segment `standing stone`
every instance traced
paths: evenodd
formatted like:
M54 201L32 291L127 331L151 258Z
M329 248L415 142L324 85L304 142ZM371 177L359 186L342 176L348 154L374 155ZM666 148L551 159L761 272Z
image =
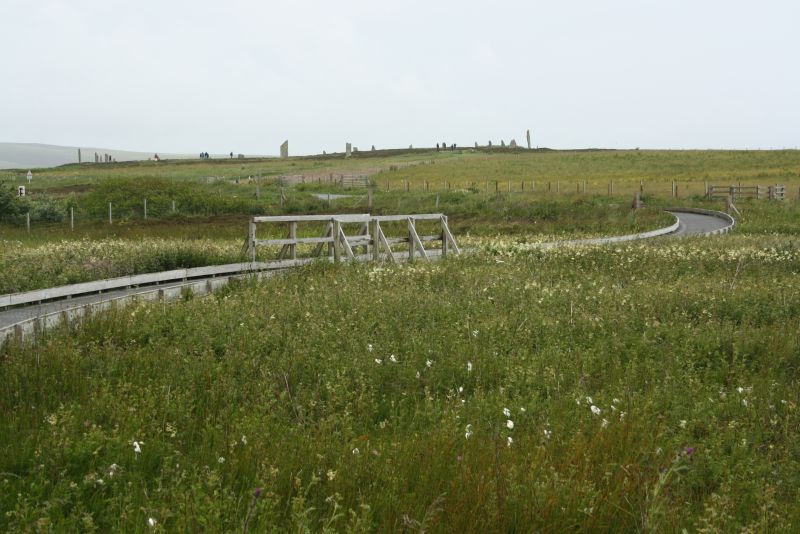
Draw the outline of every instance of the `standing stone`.
M80 148L77 149L78 157L78 162L79 164L82 163L81 150Z
M280 146L280 158L282 159L286 159L289 157L288 150L288 140L285 140Z
M95 152L94 155L94 161L95 163L99 163L99 157L98 153Z
M527 146L530 151L531 148L531 136L529 128L526 133L527 142Z
M515 140L513 138L510 142L509 147L512 148L517 148L517 144Z
M346 150L345 157L351 157L352 153L352 144L348 142L346 144Z
M371 146L371 151L375 151L376 150L374 145Z
M479 147L478 143L476 140L474 145L476 149Z
M488 147L491 148L492 146L492 142L490 139L488 142Z
M501 147L505 147L504 139L503 141L501 138Z
M409 149L412 150L413 149L413 145L409 145Z

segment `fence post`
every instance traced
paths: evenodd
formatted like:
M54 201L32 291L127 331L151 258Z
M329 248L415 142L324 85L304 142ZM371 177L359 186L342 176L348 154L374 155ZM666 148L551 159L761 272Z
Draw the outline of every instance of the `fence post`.
M145 197L144 202L144 219L147 220L147 200Z
M441 231L442 246L441 253L442 257L446 257L448 253L448 245L449 245L446 233L447 229L447 217L444 215L442 215L440 220L442 233Z
M251 257L251 261L254 263L256 260L256 225L255 221L251 218L250 225L250 239Z
M173 200L172 199L171 205L171 209L172 213L175 213L176 209L175 201Z
M368 200L368 208L371 212L372 211L373 203L373 193L372 188L368 188L368 194L367 192Z
M296 241L297 235L297 221L293 221L289 223L289 238ZM292 260L296 260L297 256L296 255L296 248L298 244L294 243L290 245L290 256Z
M334 218L331 222L332 222L332 232L333 242L334 262L339 264L341 256L341 244L339 239L341 231L341 224L339 220Z
M415 242L413 238L414 224L414 218L409 216L407 221L408 229L408 241L409 245L408 260L409 262L413 262L415 253Z
M109 202L109 207L108 211L109 215L109 224L113 224L112 211L112 204L113 203Z
M29 210L26 214L26 221L27 233L30 234L31 227L30 220L30 212Z
M560 193L560 180L557 180L556 183L556 193Z
M373 259L376 263L380 260L379 245L380 244L379 237L380 228L378 219L373 219L371 222L372 230L371 228L372 238L372 250Z
M437 191L436 197L436 201L435 206L438 210L439 206L439 202L440 198L439 199L439 194Z
M508 184L508 192L510 193L512 190L511 182L509 179Z
M587 181L585 180L583 180L583 193L585 194L587 191Z
M70 224L71 230L75 231L74 230L74 207L70 207Z

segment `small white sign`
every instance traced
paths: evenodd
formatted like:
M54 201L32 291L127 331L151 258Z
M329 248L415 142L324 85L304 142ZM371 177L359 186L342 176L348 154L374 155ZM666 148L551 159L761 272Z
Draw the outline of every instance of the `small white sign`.
M18 185L18 195L19 197L23 197L26 196L26 189L24 185L20 185L19 187Z
M31 171L29 170L27 174L27 181L30 183L32 180L33 175Z

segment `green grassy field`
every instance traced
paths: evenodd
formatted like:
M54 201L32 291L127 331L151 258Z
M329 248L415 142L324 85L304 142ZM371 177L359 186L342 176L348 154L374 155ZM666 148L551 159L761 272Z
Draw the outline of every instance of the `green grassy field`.
M33 345L6 347L0 359L0 531L375 531L476 532L499 531L796 532L800 523L800 290L800 202L741 201L736 231L730 236L541 251L536 241L651 229L672 221L659 210L673 203L721 208L697 194L675 200L645 187L646 210L631 212L629 195L644 177L653 184L679 179L702 189L703 180L796 184L799 158L795 152L641 152L426 154L427 164L377 174L374 212L447 212L458 240L475 252L441 262L406 265L314 265L266 281L244 280L208 298L137 305L93 317L82 326L51 331ZM358 198L316 203L309 195L328 186L308 183L286 188L283 207L278 185L263 185L261 200L239 192L255 184L206 184L195 180L210 168L189 162L159 177L132 166L120 174L110 166L81 192L50 191L50 199L74 201L84 215L74 233L63 221L43 222L29 233L20 224L0 224L0 286L7 291L128 273L236 260L251 213L348 212L364 210ZM616 180L618 194L486 191L468 184L502 177L508 180ZM141 188L153 183L198 205L198 213L158 214L146 222L134 211ZM91 206L102 206L107 193L132 210L125 222L107 225ZM368 160L393 166L396 157L378 153ZM310 165L317 159L268 163ZM57 168L48 187L60 188ZM353 165L333 158L324 165Z

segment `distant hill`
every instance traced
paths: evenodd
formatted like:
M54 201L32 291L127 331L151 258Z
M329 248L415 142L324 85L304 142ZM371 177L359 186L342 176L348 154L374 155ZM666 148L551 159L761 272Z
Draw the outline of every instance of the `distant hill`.
M61 165L78 162L78 147L72 147L31 143L0 143L0 169L22 169L55 167ZM146 160L154 156L154 152L140 152L90 147L81 147L82 162L94 162L94 154L108 154L118 161L127 161ZM160 157L166 159L182 159L198 157L194 154L159 153Z

